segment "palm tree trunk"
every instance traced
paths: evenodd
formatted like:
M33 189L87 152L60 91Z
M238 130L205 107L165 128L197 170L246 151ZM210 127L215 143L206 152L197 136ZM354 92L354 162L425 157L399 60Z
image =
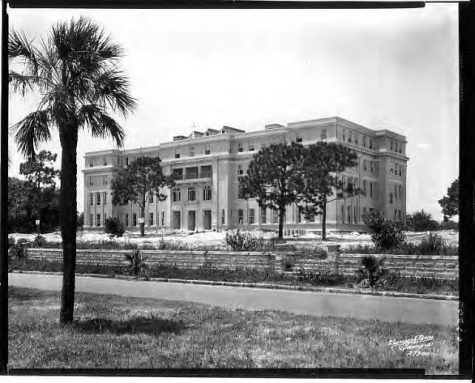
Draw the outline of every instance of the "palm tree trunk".
M72 322L73 318L75 291L76 248L76 236L77 222L76 218L77 204L77 145L78 131L76 126L66 126L59 129L62 152L60 182L60 213L64 269L63 274L60 316L60 323L64 324Z

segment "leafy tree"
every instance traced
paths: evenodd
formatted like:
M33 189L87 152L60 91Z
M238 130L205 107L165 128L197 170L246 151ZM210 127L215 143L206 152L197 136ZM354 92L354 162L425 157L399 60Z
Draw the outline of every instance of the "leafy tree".
M371 234L371 238L376 247L385 250L396 248L404 243L405 235L403 231L404 227L404 223L400 221L394 221L387 219L380 213L374 213L364 216L363 220L366 226L369 230Z
M273 144L268 147L262 149L254 155L247 170L247 174L240 179L239 184L239 196L245 198L256 198L258 203L261 208L268 208L278 212L279 222L278 238L283 239L283 224L287 205L296 202L298 188L302 180L300 172L301 165L303 158L303 146L297 143L293 143L289 145L283 144Z
M432 215L422 210L406 216L406 223L409 229L416 232L425 231L430 231L438 229L438 222L432 219Z
M14 178L8 178L8 232L15 232L30 233L35 231L35 218L41 221L40 232L47 232L56 228L60 225L59 198L59 194L57 190L48 187L37 190L27 181Z
M54 206L52 203L55 198L56 178L61 173L51 165L56 161L57 155L47 151L43 150L33 157L29 158L28 161L20 164L20 172L26 179L33 208L32 219L40 219L40 226L45 226L45 222L43 222L42 211L46 209L52 212L59 209L59 205ZM49 226L50 222L46 222L46 226Z
M127 79L117 67L117 63L122 54L121 48L110 39L96 23L82 17L77 20L73 19L69 22L61 22L53 26L46 40L42 40L41 44L35 44L21 32L14 31L10 33L8 46L9 68L9 82L12 90L24 95L31 90L36 91L41 98L37 109L14 125L15 137L19 150L28 158L34 158L39 144L50 139L53 126L58 129L61 148L60 199L61 229L64 267L60 317L60 322L64 324L73 321L76 259L77 197L77 150L78 136L80 129L88 128L93 137L112 137L118 146L122 146L124 137L123 129L108 113L109 108L125 116L135 107L135 101L129 94Z
M164 201L168 197L159 190L167 186L171 187L174 183L171 177L164 175L160 164L161 160L158 156L154 158L142 156L134 160L127 166L119 171L118 175L112 182L112 197L113 204L124 204L130 201L139 205L141 219L145 219L145 209L147 200L151 195L156 195L159 201ZM141 237L145 236L144 222L140 222Z
M447 190L447 195L438 201L442 208L442 212L444 215L444 221L448 221L448 219L459 214L459 181L460 180L456 179Z
M345 184L337 174L348 168L353 167L357 164L357 156L355 152L340 144L323 142L319 142L304 149L303 154L302 174L303 178L298 198L300 212L304 212L306 218L322 214L322 240L326 240L326 208L328 204L336 200L349 198L361 192L357 186L350 182Z
M39 190L44 187L55 189L56 185L56 178L61 173L51 165L56 161L57 155L47 151L43 150L26 162L20 164L20 174L22 174L35 190Z

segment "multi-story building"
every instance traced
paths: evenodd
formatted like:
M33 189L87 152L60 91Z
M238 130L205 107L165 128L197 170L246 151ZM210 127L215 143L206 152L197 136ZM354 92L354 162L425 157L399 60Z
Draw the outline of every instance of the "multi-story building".
M145 148L126 150L107 150L86 153L84 175L84 200L85 228L102 228L107 217L118 217L128 230L139 229L139 206L129 203L121 206L112 204L111 181L121 167L125 166L139 156L160 156L164 174L175 174L177 184L170 190L166 188L167 200L159 202L155 195L148 200L144 218L146 230L177 229L200 230L224 230L240 226L276 230L278 225L277 212L259 208L256 199L245 200L238 197L239 177L245 175L247 167L253 156L260 149L271 144L297 142L307 146L320 140L340 143L354 150L358 155L358 165L341 173L342 181L355 183L363 192L358 195L329 203L327 209L327 228L345 231L363 229L363 215L377 210L392 219L404 219L406 212L406 178L407 162L405 137L389 130L372 130L339 117L289 123L285 126L278 124L266 125L264 130L246 133L242 130L225 126L219 130L209 129L205 132L194 131L188 136L174 136L173 141ZM319 230L322 224L319 216L309 220L299 213L297 206L289 206L286 212L284 228L288 230L304 229Z

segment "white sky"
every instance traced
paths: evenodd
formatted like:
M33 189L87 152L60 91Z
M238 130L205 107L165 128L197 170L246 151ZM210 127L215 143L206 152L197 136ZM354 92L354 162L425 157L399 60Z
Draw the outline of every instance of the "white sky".
M138 99L138 109L123 124L127 135L125 148L144 147L170 141L173 135L190 133L194 124L196 131L228 125L249 131L260 130L268 123L282 123L337 115L373 129L390 129L407 136L408 144L407 212L425 209L440 221L442 217L438 201L458 174L459 127L458 110L458 33L457 4L428 4L425 8L401 10L73 10L9 9L11 25L32 37L45 36L53 23L84 15L99 23L127 52L120 65L130 79L132 95ZM83 158L84 152L112 148L112 140L91 139L87 132L81 132L78 150L78 210L83 210ZM16 95L10 97L9 120L12 125L35 108L35 97L23 99ZM18 153L14 142L10 139L10 176L17 176L19 165L24 159ZM42 148L60 153L59 139L55 133L53 140Z

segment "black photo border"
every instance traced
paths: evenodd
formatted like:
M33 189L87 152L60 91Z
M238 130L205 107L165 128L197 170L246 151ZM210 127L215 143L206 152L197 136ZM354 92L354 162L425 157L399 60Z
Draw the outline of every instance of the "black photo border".
M459 350L459 375L422 375L424 370L398 369L262 369L240 370L222 369L196 370L178 369L174 370L120 369L114 370L92 369L7 369L8 355L8 246L7 221L8 139L8 61L7 48L9 24L8 20L7 5L12 8L95 8L190 9L334 9L411 8L424 7L427 2L419 1L273 1L194 0L2 0L2 29L1 118L0 143L1 147L0 162L1 185L0 196L0 282L0 374L21 375L56 375L135 376L190 377L256 377L279 378L323 378L432 379L436 378L453 379L473 379L474 348L473 337L473 319L475 247L474 243L475 225L475 0L460 2L458 15L459 29L459 154L460 206L459 221L460 225L459 244L459 333L460 337Z

